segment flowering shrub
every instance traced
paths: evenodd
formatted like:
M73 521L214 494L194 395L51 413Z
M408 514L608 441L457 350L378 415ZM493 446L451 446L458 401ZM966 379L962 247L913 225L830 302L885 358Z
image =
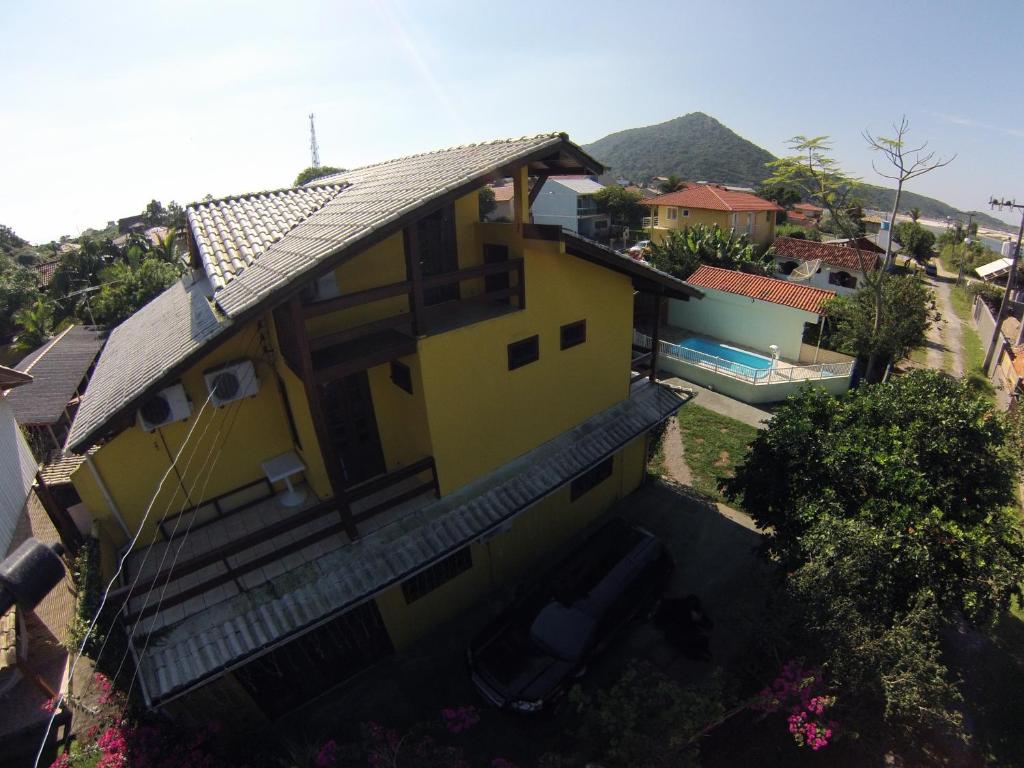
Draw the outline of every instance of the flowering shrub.
M441 709L441 716L447 730L451 733L458 734L470 729L474 725L479 722L479 714L475 707L469 706L463 707Z
M332 739L324 743L324 744L318 752L314 760L314 764L315 768L332 768L338 760L339 748L337 742Z
M826 711L835 705L836 697L825 694L825 687L820 669L805 670L799 660L791 660L785 664L773 683L762 690L752 708L768 713L788 710L790 714L787 719L788 729L798 746L809 746L814 752L830 744L836 727L836 722L824 718Z

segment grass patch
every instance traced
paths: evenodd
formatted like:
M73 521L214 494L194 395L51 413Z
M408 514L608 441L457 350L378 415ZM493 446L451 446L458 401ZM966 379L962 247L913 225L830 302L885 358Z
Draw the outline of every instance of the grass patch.
M726 501L718 489L719 481L734 474L735 466L744 460L749 445L758 433L757 429L744 423L692 404L681 409L678 417L686 461L692 473L694 488L703 494L718 501Z
M973 299L962 286L954 286L950 293L951 303L956 314L963 322L962 327L962 352L964 364L964 379L975 391L990 398L994 398L994 389L983 369L985 349L977 332L971 323L971 310Z
M925 347L920 347L912 350L908 359L918 365L924 366L928 366L928 349Z

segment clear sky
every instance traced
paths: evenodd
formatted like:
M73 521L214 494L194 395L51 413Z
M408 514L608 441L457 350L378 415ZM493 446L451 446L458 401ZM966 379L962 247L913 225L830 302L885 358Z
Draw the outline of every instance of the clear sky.
M315 111L322 162L346 167L467 142L561 130L582 144L613 131L655 123L692 111L705 112L777 155L795 133L833 136L837 157L850 172L877 183L860 131L883 133L904 112L912 122L912 137L959 159L909 187L964 209L985 209L989 195L1024 197L1024 116L1018 43L1024 22L1021 0L804 2L598 2L447 2L322 2L46 2L0 5L0 221L34 242L44 241L139 212L150 198L180 201L286 186L309 161L307 114Z

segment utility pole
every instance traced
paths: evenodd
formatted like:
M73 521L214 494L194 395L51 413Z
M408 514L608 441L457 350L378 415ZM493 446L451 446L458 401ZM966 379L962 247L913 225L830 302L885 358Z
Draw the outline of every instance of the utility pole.
M311 161L311 166L314 168L320 168L321 162L320 164L318 145L315 132L314 113L309 113L310 129L310 139Z
M988 348L983 366L983 372L988 378L988 372L998 343L1001 336L1001 326L1006 316L1011 292L1015 281L1021 248L1021 241L1024 234L1024 203L1019 204L1014 200L1006 199L1000 200L993 197L990 201L990 207L1001 211L1005 208L1021 210L1022 217L1012 258L1010 269L1007 278L1005 291L996 320L992 338Z

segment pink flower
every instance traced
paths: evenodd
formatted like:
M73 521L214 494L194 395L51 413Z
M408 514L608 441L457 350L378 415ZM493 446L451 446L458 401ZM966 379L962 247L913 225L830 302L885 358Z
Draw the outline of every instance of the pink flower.
M326 742L321 748L315 757L314 764L316 768L330 768L335 765L338 755L339 748L335 740L331 739Z

